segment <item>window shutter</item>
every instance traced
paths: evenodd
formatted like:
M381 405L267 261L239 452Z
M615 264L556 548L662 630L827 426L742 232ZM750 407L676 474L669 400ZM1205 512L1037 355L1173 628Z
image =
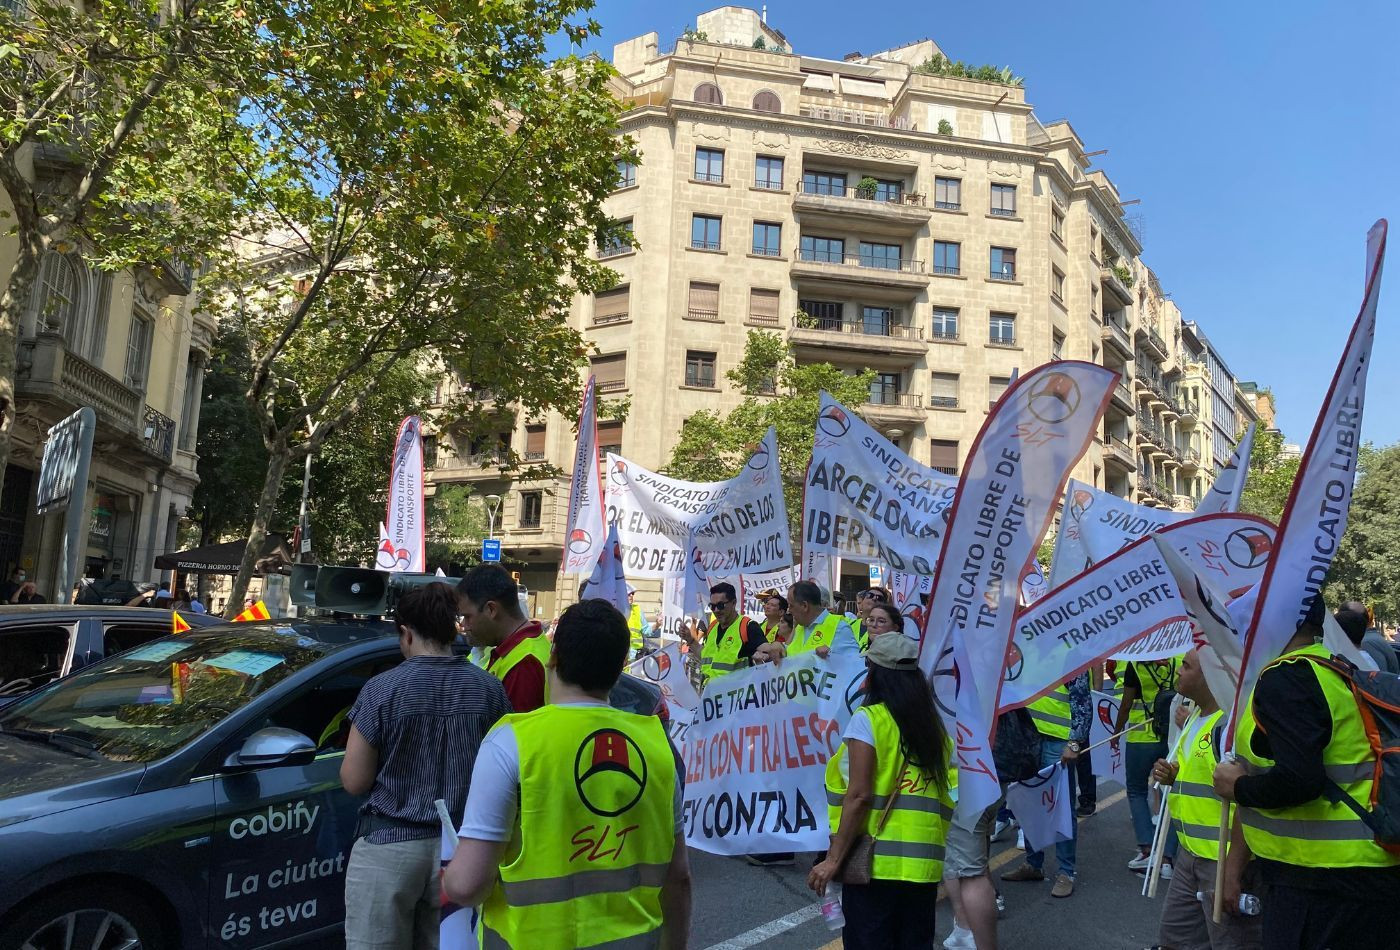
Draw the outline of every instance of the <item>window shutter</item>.
M594 357L591 361L592 372L596 378L598 391L602 392L619 390L625 388L626 364L626 353Z
M954 440L948 440L932 439L931 444L931 455L930 466L935 469L950 474L956 472L958 464L958 442Z
M771 91L764 90L757 94L753 102L753 107L756 111L760 111L772 113L777 113L781 112L781 103L778 97Z
M541 456L545 453L546 430L545 425L532 425L526 427L526 440L525 451L527 458L536 455Z
M723 105L722 95L718 86L712 83L703 83L695 88L694 98L696 102L716 105Z
M622 322L628 318L630 310L630 284L622 286L595 294L594 323L609 323Z
M688 313L691 317L710 320L717 319L719 315L719 284L692 281L689 285Z
M937 398L950 398L956 401L958 394L959 375L947 373L932 373L932 395Z
M1010 384L1010 379L1007 377L990 377L989 382L989 404L993 404L1001 398Z
M780 321L779 307L780 303L780 292L777 290L753 288L750 293L749 315L752 322L770 325L778 325Z
M604 452L611 451L619 455L621 450L623 423L619 421L599 420L597 424L597 442L599 449L600 461Z

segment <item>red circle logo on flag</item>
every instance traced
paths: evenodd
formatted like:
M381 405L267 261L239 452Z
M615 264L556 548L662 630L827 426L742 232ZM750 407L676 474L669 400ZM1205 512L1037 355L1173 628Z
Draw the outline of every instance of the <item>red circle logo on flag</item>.
M1007 649L1004 678L1006 682L1012 682L1019 678L1024 668L1024 660L1021 650L1012 642Z
M1077 382L1069 375L1059 372L1051 372L1034 386L1028 397L1027 408L1037 419L1048 425L1058 425L1072 417L1079 408L1081 395Z
M1227 557L1231 563L1243 569L1255 569L1266 563L1272 553L1273 539L1258 527L1247 527L1236 530L1227 538L1224 548Z
M626 485L627 466L625 461L618 459L614 463L610 473L610 478L616 485Z
M659 682L671 669L671 658L666 652L657 652L643 657L642 669L646 678Z
M747 467L755 471L762 471L768 467L771 459L766 443L760 442L755 451L747 463Z
M820 412L817 424L820 429L827 434L838 438L846 435L851 426L850 420L846 412L838 406L830 406Z
M575 782L581 801L593 813L606 818L618 817L632 807L641 799L647 780L647 764L638 745L627 734L615 729L600 729L586 736L575 755Z
M580 554L587 553L591 548L592 541L591 536L585 529L579 528L575 528L570 534L568 541L568 548L571 553Z

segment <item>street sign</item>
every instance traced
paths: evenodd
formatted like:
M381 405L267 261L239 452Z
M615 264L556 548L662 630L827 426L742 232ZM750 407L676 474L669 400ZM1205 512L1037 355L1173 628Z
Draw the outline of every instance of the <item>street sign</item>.
M878 564L870 564L868 567L868 576L869 582L872 587L878 587L883 586L883 572L882 565Z
M56 573L50 603L67 603L85 552L91 514L88 508L87 485L96 423L95 410L85 406L50 428L40 468L37 501L37 514L66 512L64 532L61 536Z
M501 543L500 539L488 538L483 540L482 545L482 558L483 562L494 562L499 563L501 560Z

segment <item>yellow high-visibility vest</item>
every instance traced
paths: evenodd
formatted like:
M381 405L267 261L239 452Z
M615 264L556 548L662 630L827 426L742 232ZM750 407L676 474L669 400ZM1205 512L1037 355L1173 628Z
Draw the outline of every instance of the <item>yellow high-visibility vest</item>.
M787 646L787 655L795 655L813 650L821 646L831 647L839 626L845 619L828 612L825 619L819 624L810 629L802 625L795 626L794 631L793 642Z
M1054 739L1069 740L1071 728L1071 711L1069 690L1066 684L1061 684L1055 691L1031 703L1027 707L1037 729L1043 736Z
M747 621L747 616L739 615L733 623L721 633L718 629L718 621L711 620L701 654L701 680L708 681L711 677L727 674L747 665L738 658L743 642L743 626Z
M1128 723L1130 727L1140 723L1145 723L1127 734L1127 742L1155 744L1166 740L1157 736L1149 723L1155 700L1161 689L1175 689L1176 677L1180 662L1179 657L1172 657L1164 667L1150 661L1132 661L1140 684L1140 699L1130 707Z
M634 654L643 648L644 644L643 632L644 624L641 606L633 604L629 612L628 625L631 637L630 644L631 649Z
M503 682L510 671L527 657L533 656L538 659L544 671L544 703L549 703L549 682L548 667L552 646L547 637L541 634L525 637L503 656L491 661L489 652L485 670Z
M1180 846L1199 858L1215 861L1219 858L1219 840L1223 803L1213 789L1213 773L1218 763L1211 734L1224 713L1221 709L1202 720L1197 709L1181 731L1176 750L1179 769L1175 782L1171 785L1169 812L1177 830Z

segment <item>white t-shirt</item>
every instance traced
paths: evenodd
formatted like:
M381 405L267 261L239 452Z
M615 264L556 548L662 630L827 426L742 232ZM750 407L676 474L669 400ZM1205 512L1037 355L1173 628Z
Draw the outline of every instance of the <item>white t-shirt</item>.
M495 728L481 744L473 770L463 821L458 833L459 837L498 842L509 841L513 833L519 794L519 752L512 725L502 723ZM678 768L673 804L676 834L682 832L682 775ZM599 701L586 701L558 705L608 708L608 703Z
M843 734L843 739L848 743L852 741L860 741L874 748L876 747L872 721L866 708L862 707L854 711ZM839 770L844 781L849 783L849 749L847 753L839 757Z

